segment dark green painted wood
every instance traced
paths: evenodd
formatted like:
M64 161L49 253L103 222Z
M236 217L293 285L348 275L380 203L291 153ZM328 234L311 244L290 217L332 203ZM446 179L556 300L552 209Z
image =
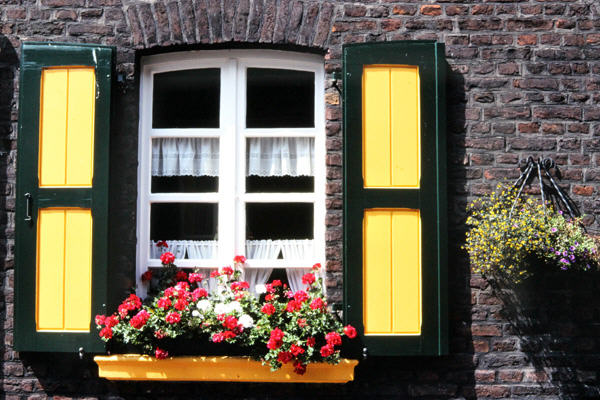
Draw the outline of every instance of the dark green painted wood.
M24 42L21 51L17 185L15 263L15 348L19 351L50 351L77 352L81 348L86 352L104 352L104 344L99 338L92 320L88 333L36 332L35 323L37 217L40 207L91 207L93 222L92 291L92 319L97 314L105 314L107 298L108 220L108 188L109 168L110 105L115 48L100 45ZM94 172L92 188L38 188L38 156L41 74L43 68L69 65L94 66L96 70L96 82ZM26 221L26 192L32 195L32 221Z
M362 342L370 355L440 355L448 353L447 318L447 276L446 169L445 94L446 68L443 45L432 41L400 41L394 42L353 44L343 46L344 112L344 312L346 322L355 325L361 336ZM364 211L371 208L411 208L420 210L422 229L422 297L423 305L422 334L418 336L364 336L362 294L363 226ZM362 76L364 65L415 65L419 67L421 90L421 183L419 189L366 189L363 184L362 169Z

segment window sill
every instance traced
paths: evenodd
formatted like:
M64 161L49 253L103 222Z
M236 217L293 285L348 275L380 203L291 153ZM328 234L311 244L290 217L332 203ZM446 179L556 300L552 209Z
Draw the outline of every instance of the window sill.
M354 379L354 368L358 364L357 360L342 359L340 363L336 365L321 363L315 363L309 364L305 375L299 375L293 372L293 366L289 364L285 365L279 370L271 372L269 366L263 366L261 362L252 360L248 357L213 356L209 357L199 356L173 357L163 360L158 360L148 356L132 354L101 356L93 357L99 368L99 376L111 380L185 381L214 381L247 382L330 383L345 383Z

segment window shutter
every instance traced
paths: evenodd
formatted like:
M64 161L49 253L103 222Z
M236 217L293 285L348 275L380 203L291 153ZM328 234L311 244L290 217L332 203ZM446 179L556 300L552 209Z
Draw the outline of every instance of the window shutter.
M104 46L43 43L24 43L21 51L16 218L15 313L15 348L20 351L101 351L104 347L95 329L94 315L105 313L107 284L108 230L108 166L110 107L113 55L113 48Z
M398 42L352 44L343 47L344 103L344 214L345 320L356 326L368 355L437 355L447 353L447 283L446 260L447 251L446 202L445 75L444 45L430 41L402 41Z

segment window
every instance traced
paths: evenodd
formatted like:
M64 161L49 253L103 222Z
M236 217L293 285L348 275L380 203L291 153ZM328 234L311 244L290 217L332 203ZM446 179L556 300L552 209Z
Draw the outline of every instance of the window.
M166 240L180 267L198 267L207 271L230 263L234 255L243 254L247 256L245 278L253 286L266 281L274 268L286 268L289 285L299 287L304 269L324 260L325 228L325 168L323 76L323 60L320 56L276 51L235 51L223 50L156 55L144 58L141 78L138 195L138 279L147 268L160 266L160 249L155 246L157 241Z

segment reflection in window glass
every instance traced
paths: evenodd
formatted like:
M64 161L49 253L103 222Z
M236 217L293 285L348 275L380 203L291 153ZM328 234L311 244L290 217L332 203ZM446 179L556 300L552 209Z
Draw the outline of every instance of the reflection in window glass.
M281 69L247 68L247 93L246 128L314 127L314 72Z
M152 128L219 128L220 88L220 69L216 68L202 69L186 70L158 73L154 75L152 121Z

